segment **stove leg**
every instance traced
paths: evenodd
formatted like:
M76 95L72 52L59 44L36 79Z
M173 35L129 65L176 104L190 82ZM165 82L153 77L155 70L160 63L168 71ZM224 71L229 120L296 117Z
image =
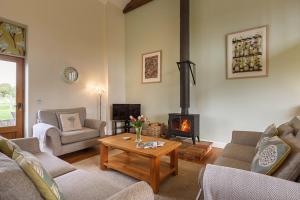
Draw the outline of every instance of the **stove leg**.
M192 139L194 146L196 144L195 137L193 135Z

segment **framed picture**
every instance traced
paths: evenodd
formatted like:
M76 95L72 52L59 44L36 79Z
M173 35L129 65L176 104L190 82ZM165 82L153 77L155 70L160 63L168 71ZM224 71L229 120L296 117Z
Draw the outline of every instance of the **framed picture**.
M226 40L227 55L226 76L227 79L245 78L256 77L264 77L268 76L268 26L259 27L228 34L227 33Z
M156 83L161 82L161 56L162 52L161 51L157 51L155 52L147 53L142 55L142 83Z

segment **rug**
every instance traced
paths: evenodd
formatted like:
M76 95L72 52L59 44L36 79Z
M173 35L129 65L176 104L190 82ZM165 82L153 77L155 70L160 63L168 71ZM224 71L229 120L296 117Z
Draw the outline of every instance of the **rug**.
M160 184L160 189L159 193L155 195L155 200L193 200L196 198L198 191L198 186L197 182L198 174L200 169L203 165L190 162L182 160L179 160L178 166L179 168L179 172L177 176L170 176L164 181ZM110 170L103 171L99 169L99 155L72 164L77 168L82 169L88 171L97 173L110 183L119 187L125 188L130 185L139 181L116 171ZM118 150L112 150L109 154L114 154L119 153ZM168 161L169 157L163 157L162 160Z

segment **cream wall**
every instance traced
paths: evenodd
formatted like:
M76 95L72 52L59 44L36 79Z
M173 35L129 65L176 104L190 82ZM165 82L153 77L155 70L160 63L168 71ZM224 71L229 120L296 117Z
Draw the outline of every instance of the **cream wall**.
M107 32L106 39L107 47L108 83L108 91L107 89L108 97L108 105L106 108L107 113L107 133L110 134L112 126L111 121L112 118L111 113L111 105L115 103L125 103L126 99L125 98L126 94L125 89L125 17L120 8L109 2L106 6L106 28Z
M229 0L225 1L211 0L191 0L191 58L197 65L197 87L192 87L193 95L191 99L192 112L201 113L201 138L219 142L228 142L231 138L232 129L262 130L271 123L279 124L288 120L293 116L299 114L300 90L300 81L299 77L300 71L300 2L296 0L254 0L250 2L245 0ZM154 121L167 121L167 113L179 111L179 73L175 64L179 57L179 0L156 0L126 15L126 98L128 102L142 103L145 115ZM225 34L262 25L269 24L270 29L269 46L269 77L234 80L225 80ZM143 85L140 81L141 73L141 54L152 50L163 49L163 83Z
M26 102L28 106L26 109L26 135L31 135L31 128L35 121L36 113L39 109L64 108L71 107L83 106L87 107L87 111L88 117L97 118L97 97L95 91L95 87L103 87L107 92L108 74L106 36L107 32L106 21L106 5L101 3L97 0L28 0L24 1L18 0L0 0L0 16L23 24L28 26L28 36L27 73L27 95ZM67 84L62 81L60 74L64 66L74 66L79 72L79 80L73 84ZM106 108L108 104L108 93L105 93L102 117L106 118ZM118 60L120 55L115 55Z

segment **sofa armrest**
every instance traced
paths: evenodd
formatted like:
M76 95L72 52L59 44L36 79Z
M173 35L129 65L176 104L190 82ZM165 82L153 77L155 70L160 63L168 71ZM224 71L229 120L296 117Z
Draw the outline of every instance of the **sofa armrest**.
M17 139L13 139L10 141L12 141L18 145L22 150L27 151L34 154L36 153L40 153L41 151L40 152L39 142L37 138L21 138Z
M100 131L100 135L101 137L105 136L105 130L106 122L104 121L93 119L85 119L84 126L88 128L95 129Z
M152 188L145 182L141 181L141 182L136 183L126 188L115 194L106 200L154 200L154 194Z
M206 169L204 173L203 184L204 200L229 200L252 199L268 200L270 199L279 200L283 199L296 200L300 200L300 184L298 183L285 180L261 174L248 171L220 166L212 165L207 165Z
M57 156L58 155L60 155L62 150L61 151L62 146L61 139L61 131L56 127L55 126L43 123L38 123L33 126L33 136L38 138L40 143L41 150L44 151L51 153Z
M258 141L259 141L261 134L261 132L249 131L233 131L232 134L232 138L231 143L245 145L252 146L256 146Z

